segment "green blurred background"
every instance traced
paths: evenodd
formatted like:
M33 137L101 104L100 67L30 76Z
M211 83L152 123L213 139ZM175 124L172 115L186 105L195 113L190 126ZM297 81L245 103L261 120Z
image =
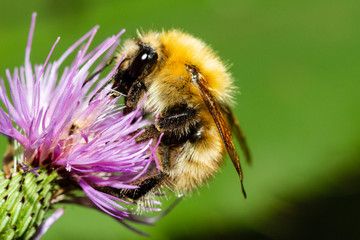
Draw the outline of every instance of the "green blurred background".
M306 238L335 239L359 239L360 231L360 150L360 93L360 2L356 0L310 0L280 1L240 0L218 1L121 0L100 2L95 0L60 0L10 1L0 0L0 76L5 76L5 69L22 65L32 11L38 13L31 58L33 63L43 62L57 36L61 36L61 40L56 48L55 55L59 55L71 44L96 24L101 27L94 41L98 43L123 28L127 29L125 38L134 36L137 28L159 30L173 28L180 28L204 40L212 46L227 63L231 64L231 70L241 93L236 95L236 114L245 130L255 163L250 167L243 164L248 199L243 200L237 175L229 160L211 183L184 199L169 215L157 222L155 227L136 226L152 235L151 239L302 239ZM65 214L49 231L43 239L146 239L128 230L106 215L76 206L66 206ZM1 137L0 153L5 151L5 138Z

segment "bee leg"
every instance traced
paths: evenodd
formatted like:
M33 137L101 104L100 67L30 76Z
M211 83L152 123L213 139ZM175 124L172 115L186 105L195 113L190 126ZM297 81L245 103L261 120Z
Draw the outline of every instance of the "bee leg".
M136 138L135 140L137 143L145 141L155 137L156 138L158 138L160 135L160 133L156 128L154 124L148 126L144 129L144 132L137 137ZM138 130L135 134L140 131L142 130Z
M121 191L121 195L122 195L133 200L137 200L145 195L157 186L164 180L167 175L168 174L163 173L159 173L159 174L147 177L148 178L142 179L139 183L135 183L133 184L139 187L135 189L129 189L123 190Z
M161 186L165 182L168 175L167 173L170 168L170 147L166 144L161 143L157 150L160 156L161 156L158 160L161 168L160 171L154 167L151 172L144 177L137 181L132 182L131 184L139 188L133 189L122 189L120 190L115 188L109 187L97 187L96 189L98 190L120 198L127 198L131 199L135 201L144 196L155 188ZM148 138L154 137L154 134L150 135L150 132L156 131L156 134L160 134L152 124L149 131L149 134L142 138Z
M146 89L145 85L141 82L139 81L135 81L130 88L125 100L125 105L127 106L124 110L124 114L127 114L133 110L133 109L137 104L140 100L142 95L143 95L146 90Z
M187 137L184 135L192 133L186 130L190 130L191 126L194 126L196 122L196 109L190 108L183 106L176 106L169 110L164 116L160 117L156 123L148 126L144 129L145 131L136 138L136 142L140 142L145 141L154 137L159 137L161 133L165 133L165 136L171 136L166 139L172 139L172 136L183 135L183 137ZM176 136L173 141L180 140Z
M184 133L184 129L189 129L190 126L195 124L196 122L196 111L194 108L190 108L185 104L180 104L182 105L178 105L174 106L165 113L163 117L162 115L155 124L156 128L161 132L170 132L174 133L183 134Z
M161 158L158 160L162 162L160 163L161 167L161 172L159 173L156 168L153 169L154 173L137 182L132 183L137 186L139 187L135 189L130 189L124 190L120 193L127 197L134 200L137 200L143 196L144 196L149 192L162 184L168 175L166 172L167 172L170 167L170 147L164 144L160 144L159 149L158 147Z
M128 198L135 201L144 196L153 189L160 184L164 180L167 175L168 174L162 173L156 173L153 175L151 175L136 182L132 183L132 185L137 186L139 187L135 189L119 189L111 187L103 186L105 187L96 187L97 190L108 194L119 198Z

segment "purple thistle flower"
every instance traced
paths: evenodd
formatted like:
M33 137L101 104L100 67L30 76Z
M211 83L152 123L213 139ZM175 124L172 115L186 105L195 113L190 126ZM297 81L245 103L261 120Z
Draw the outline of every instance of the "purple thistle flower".
M118 100L110 96L111 85L104 89L93 101L89 101L98 90L102 86L109 80L116 70L117 66L106 76L100 79L97 74L91 82L86 82L90 75L90 68L104 55L99 64L95 67L94 72L102 68L119 43L119 37L124 31L107 39L93 50L88 51L98 27L92 29L74 44L58 59L51 62L50 58L59 38L55 42L44 64L33 66L30 61L30 54L36 14L33 14L29 37L25 57L25 66L15 69L12 74L6 69L7 82L11 92L7 95L4 79L0 84L0 98L5 108L0 108L0 133L5 135L15 140L16 154L14 158L15 166L19 164L32 168L43 167L52 170L56 170L63 179L69 180L81 188L92 202L79 198L78 203L86 205L92 204L115 218L122 219L136 220L132 214L128 212L126 207L130 203L120 198L100 191L99 187L110 187L116 189L132 189L137 188L132 183L146 172L150 165L158 164L154 153L157 143L152 140L136 143L136 132L151 122L142 118L142 113L139 109L126 115L122 115L122 107L117 102ZM63 73L58 73L65 59L80 46L75 58L70 66L65 66ZM155 206L160 202L151 201ZM158 210L153 207L149 210Z

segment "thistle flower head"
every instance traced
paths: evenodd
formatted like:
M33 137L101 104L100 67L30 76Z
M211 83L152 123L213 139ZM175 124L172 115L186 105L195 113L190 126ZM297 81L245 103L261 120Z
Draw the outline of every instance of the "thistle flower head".
M132 219L125 206L128 202L116 196L99 191L100 187L109 187L115 189L132 189L137 187L130 184L147 172L149 166L155 163L156 159L152 146L157 145L152 140L136 143L134 138L139 134L138 130L149 124L148 120L142 118L142 113L139 109L123 116L118 100L108 94L111 90L109 86L92 101L90 100L102 85L110 80L117 66L106 76L100 79L98 74L90 82L85 81L91 76L90 70L95 67L94 72L102 68L115 49L119 42L119 38L123 31L118 34L107 39L93 50L89 51L90 45L98 27L92 29L74 44L57 60L50 61L52 53L59 40L57 39L44 63L40 65L33 66L30 61L31 44L34 31L35 19L34 13L32 21L25 57L25 65L11 72L6 69L6 81L10 89L10 94L7 94L4 79L0 81L0 98L4 106L0 110L0 132L15 141L14 171L19 164L31 168L44 167L49 170L56 170L61 177L76 187L80 187L96 206L112 216L121 219ZM70 66L63 66L65 61L73 51L77 53ZM96 67L95 62L100 62Z

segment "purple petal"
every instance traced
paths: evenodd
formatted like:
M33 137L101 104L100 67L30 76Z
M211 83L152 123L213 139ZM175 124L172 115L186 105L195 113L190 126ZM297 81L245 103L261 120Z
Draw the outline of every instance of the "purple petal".
M59 208L48 218L45 221L37 230L32 239L37 240L39 240L47 231L63 214L64 212L64 208Z

